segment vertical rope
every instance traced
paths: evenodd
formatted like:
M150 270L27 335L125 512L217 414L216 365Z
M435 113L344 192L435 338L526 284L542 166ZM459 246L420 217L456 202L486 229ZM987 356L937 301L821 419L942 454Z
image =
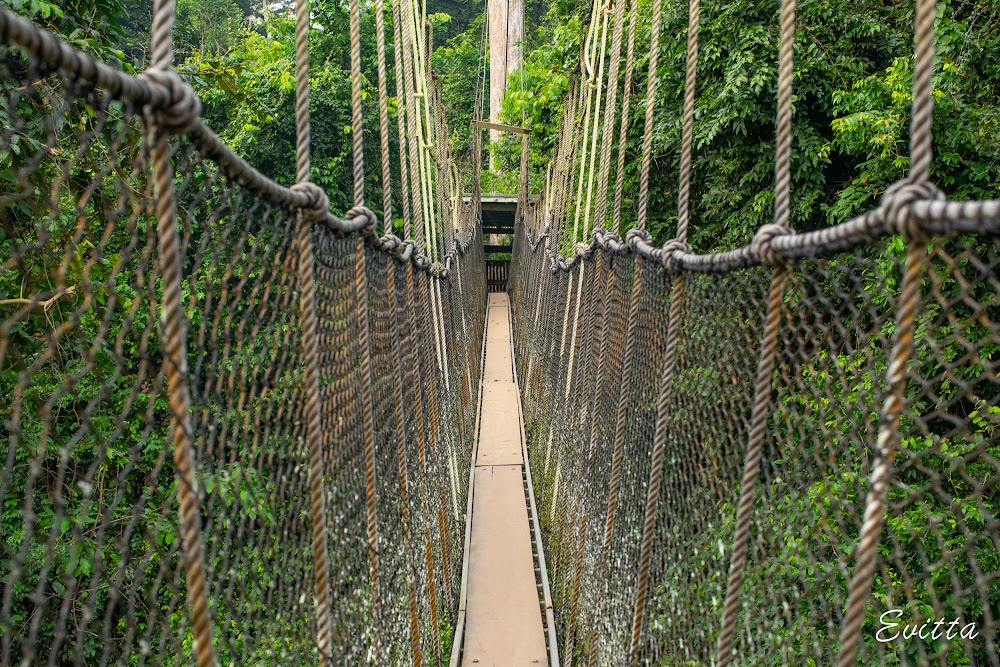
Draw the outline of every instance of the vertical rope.
M604 537L604 560L608 561L610 545L620 484L620 473L623 450L625 425L628 409L628 398L627 389L631 383L631 366L634 357L639 295L641 285L640 274L642 260L637 256L635 262L632 287L626 324L625 340L621 379L618 386L619 396L616 410L611 472L610 476L607 514Z
M394 48L394 64L398 105L398 123L402 196L402 204L404 224L404 238L412 238L415 229L411 226L411 204L413 216L419 216L419 207L414 183L411 177L414 167L416 141L413 132L405 132L404 128L412 123L413 93L408 71L409 66L403 41L405 36L400 27L403 20L399 0L392 0ZM416 220L416 229L420 228L420 220Z
M378 542L376 509L377 505L373 406L372 393L372 370L369 323L369 310L367 280L365 266L365 244L364 237L360 232L357 236L355 254L355 280L356 298L359 318L358 327L358 336L361 355L361 395L363 419L364 460L368 551L372 594L373 622L377 629L374 635L378 645L381 614L378 567ZM375 655L377 660L379 653L376 649Z
M737 512L737 519L719 641L718 667L726 667L732 658L736 619L745 570L751 516L756 500L756 483L760 473L764 439L769 418L773 376L784 293L788 278L788 269L778 258L773 267L754 395L754 400ZM754 241L763 240L769 226L772 231L787 231L789 227L791 128L792 113L791 102L796 0L782 0L780 14L778 94L774 225L762 227Z
M762 345L755 386L755 397L751 418L751 423L737 512L737 523L735 532L719 642L718 667L726 667L731 660L739 598L743 582L751 515L756 500L755 485L760 472L763 443L770 412L770 396L774 369L781 309L788 272L779 266L774 271L769 293Z
M313 558L316 598L316 620L317 646L326 664L330 664L332 643L330 621L330 594L327 546L327 522L323 481L323 456L318 364L318 339L314 275L314 256L312 246L312 224L301 211L298 216L297 242L299 254L298 273L298 285L300 292L300 319L302 334L306 427L309 461L310 510L312 526Z
M296 92L295 112L296 116L296 183L304 183L310 181L310 153L311 139L310 118L309 57L308 34L310 18L310 7L309 0L296 0L295 62Z
M388 259L386 267L388 306L392 315L393 337L393 357L396 381L393 383L394 415L400 495L401 518L404 530L405 554L412 657L414 667L421 667L421 653L416 589L417 583L413 564L411 560L413 553L409 511L408 484L403 386L404 382L404 374L399 327L399 318L395 285L395 260Z
M176 4L174 0L154 0L154 6L152 11L150 36L151 40L151 67L165 69L171 67L173 59L172 36L172 30L175 19Z
M163 294L161 308L161 326L171 419L171 427L185 571L195 644L194 648L197 667L213 667L215 662L212 625L208 600L198 492L195 476L196 459L193 444L193 431L190 419L190 395L187 359L185 323L181 292L183 261L178 229L176 195L173 185L174 172L165 129L156 126L153 113L148 113L147 128L154 186L160 270ZM173 55L172 40L175 6L174 0L156 0L152 11L151 34L152 68L166 70L171 67Z
M353 165L353 196L354 206L361 206L365 205L364 182L365 171L364 162L364 143L362 113L360 24L359 0L350 0L349 6L350 18L351 78L352 97Z
M356 238L355 259L355 283L358 318L358 339L361 356L361 397L362 407L368 551L372 596L373 622L376 628L374 658L377 664L381 658L379 646L379 631L381 619L381 606L378 567L378 541L373 401L372 396L372 370L369 311L364 234L359 233ZM361 77L360 15L359 0L351 0L349 4L350 24L354 191L353 196L355 208L364 206L364 164Z
M609 89L604 112L605 117L601 143L600 162L596 200L595 227L605 228L607 204L607 194L611 161L612 137L617 111L617 98L624 17L628 7L628 0L615 0L613 11L615 18L612 34L612 43L608 79Z
M296 242L299 254L297 279L300 296L300 322L302 333L306 435L309 459L310 515L312 526L314 584L316 595L316 621L317 647L324 663L330 664L332 645L330 610L331 604L325 499L323 482L324 474L318 362L318 334L314 274L314 253L312 243L312 217L299 210L297 217ZM295 44L296 50L296 178L298 184L309 183L310 173L309 60L308 33L310 17L309 0L297 0Z
M621 214L623 203L625 158L628 133L630 126L630 112L632 81L634 73L634 55L636 36L636 28L638 9L633 1L633 5L629 13L629 26L626 50L626 66L623 87L622 114L620 123L614 206L611 231L617 234L620 228Z
M376 36L378 83L381 166L383 197L383 228L386 234L392 231L392 204L391 169L389 155L389 134L387 88L384 0L376 0Z
M926 262L926 239L904 210L901 228L909 229L909 246L905 262L895 331L889 365L886 375L887 391L869 479L865 511L855 556L855 569L849 585L837 663L839 667L847 667L856 664L861 631L877 559L877 549L883 527L887 495L892 476L893 463L900 439L899 429L902 412L905 408L906 366L912 354L916 315L921 303L920 284ZM932 121L933 107L932 86L936 3L932 0L917 0L915 22L915 64L913 78L913 108L911 126L911 169L908 182L915 185L929 183L932 154Z
M690 183L691 174L695 103L700 12L700 0L690 0L684 104L682 122L682 145L679 180L677 240L682 243L686 242L689 217Z
M645 508L630 648L630 664L638 666L640 640L644 624L645 605L649 586L649 573L656 527L657 507L660 497L670 409L671 389L676 363L676 352L679 335L681 308L684 296L684 272L676 272L673 277L665 352L664 364L660 380L650 472ZM690 179L700 11L700 0L690 0L684 107L682 130L682 147L678 209L678 227L674 243L679 246L686 242L688 224Z
M792 111L791 100L793 77L793 51L796 11L796 0L782 0L780 15L779 59L777 103L776 177L775 182L775 211L774 224L788 228L790 215L790 161L792 137Z
M911 126L910 169L909 181L913 183L922 183L929 180L932 155L932 125L934 100L932 94L933 61L935 52L934 33L936 14L936 4L927 0L917 0L916 5L915 30L915 58L913 78L913 105Z
M649 180L649 174L651 166L653 128L655 104L655 92L657 76L659 34L661 25L662 5L662 0L653 0L648 71L644 133L641 163L639 200L638 207L637 226L642 229L646 227L648 202Z
M601 104L605 86L604 71L606 62L607 36L610 13L610 0L606 3L602 3L600 11L602 16L601 25L601 44L599 54L598 71L596 77L596 91L594 100L589 153L590 165L587 176L587 188L584 209L584 222L581 240L586 242L589 236L594 196L595 167L598 160L597 143L601 121ZM604 163L606 159L602 156L600 162ZM608 125L607 119L604 126Z
M425 416L429 411L427 398L424 390L427 384L422 384L417 388L416 395L420 417L417 426L418 461L420 473L419 483L425 528L425 561L427 573L429 603L431 616L431 626L429 630L431 637L438 631L438 600L433 561L433 548L431 539L433 524L430 508L427 477L426 444L428 429ZM426 355L414 349L426 341L422 321L418 316L414 285L413 266L409 261L406 265L406 286L407 308L409 315L409 343L407 347L416 358L414 365L418 369L420 377L426 377L425 364ZM435 642L435 657L440 662L440 644Z

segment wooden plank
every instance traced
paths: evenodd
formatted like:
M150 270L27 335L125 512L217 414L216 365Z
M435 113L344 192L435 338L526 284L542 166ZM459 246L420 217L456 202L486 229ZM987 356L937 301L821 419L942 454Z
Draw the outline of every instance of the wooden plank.
M498 123L482 121L472 121L472 126L499 131L508 132L519 134L529 134L531 133L530 129L516 126L506 125Z
M511 379L497 382L484 382L480 439L477 460L477 465L521 465L523 461L517 412L517 400ZM502 343L509 347L509 341Z
M523 445L519 408L510 355L510 332L507 294L489 294L487 318L486 365L483 386L479 439L474 471L473 502L462 666L467 667L536 667L548 664L542 618L535 576L528 513L523 483ZM512 448L520 448L522 453L514 457Z
M548 661L535 577L521 465L508 466L481 466L476 468L470 559L470 567L463 665L470 667L536 667L546 665Z
M486 253L512 253L513 247L512 245L504 245L488 244L484 244L484 248Z

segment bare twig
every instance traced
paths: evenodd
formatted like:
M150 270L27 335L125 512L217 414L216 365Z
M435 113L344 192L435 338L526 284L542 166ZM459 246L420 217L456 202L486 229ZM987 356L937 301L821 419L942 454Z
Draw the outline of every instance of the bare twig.
M48 299L43 301L38 301L34 299L22 298L16 298L0 300L0 306L9 305L28 305L32 307L41 307L45 313L61 299L66 296L71 295L76 292L77 286L70 286L61 289Z

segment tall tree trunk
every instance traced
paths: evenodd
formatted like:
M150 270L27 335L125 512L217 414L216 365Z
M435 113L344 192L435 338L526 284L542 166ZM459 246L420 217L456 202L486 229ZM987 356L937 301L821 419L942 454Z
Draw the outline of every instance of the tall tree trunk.
M522 44L525 38L524 11L524 0L489 0L488 11L490 55L490 122L499 123L501 100L506 86L508 74L522 66ZM500 131L490 130L491 142L500 140ZM491 154L490 169L495 172L495 165Z

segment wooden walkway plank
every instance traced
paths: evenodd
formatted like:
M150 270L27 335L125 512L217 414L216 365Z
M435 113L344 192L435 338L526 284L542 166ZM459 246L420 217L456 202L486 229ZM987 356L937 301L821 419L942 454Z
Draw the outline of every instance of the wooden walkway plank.
M523 460L519 408L510 357L510 337L507 294L489 294L486 354L479 440L475 465L464 644L462 665L468 667L535 667L548 664L548 660L532 552L529 517L525 497Z

